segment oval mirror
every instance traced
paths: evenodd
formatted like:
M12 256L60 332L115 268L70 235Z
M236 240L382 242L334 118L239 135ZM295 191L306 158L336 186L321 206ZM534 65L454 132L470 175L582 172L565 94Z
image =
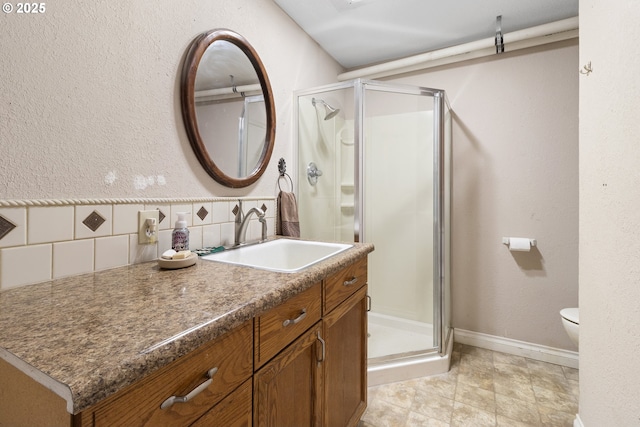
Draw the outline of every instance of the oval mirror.
M275 111L272 92L266 71L255 50L241 35L226 29L217 29L202 34L193 41L186 56L181 79L181 99L183 118L191 145L199 161L210 176L223 185L234 188L245 187L252 184L263 174L272 152L275 140Z

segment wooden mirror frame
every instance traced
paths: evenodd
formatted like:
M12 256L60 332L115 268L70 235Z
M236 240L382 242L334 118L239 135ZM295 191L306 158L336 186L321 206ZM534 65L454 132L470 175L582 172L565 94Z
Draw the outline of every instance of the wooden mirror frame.
M195 38L187 53L183 66L181 80L181 102L183 119L190 143L199 161L207 173L220 184L233 188L240 188L248 186L256 182L264 172L269 161L275 144L275 128L276 120L272 89L265 69L257 53L244 37L228 29L216 29L204 33ZM209 153L199 132L195 107L195 83L198 66L207 48L214 42L220 40L230 42L239 48L248 58L256 71L265 101L266 121L265 141L259 161L253 170L249 172L247 176L238 178L232 177L223 172L215 163Z

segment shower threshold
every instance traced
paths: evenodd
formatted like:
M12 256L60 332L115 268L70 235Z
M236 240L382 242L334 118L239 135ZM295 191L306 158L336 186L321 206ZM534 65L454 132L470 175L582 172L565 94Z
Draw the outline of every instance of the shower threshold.
M392 328L393 322L389 323L385 316L374 313L369 313L369 333L368 385L372 386L445 373L449 371L453 344L453 328L449 330L445 354L441 356L436 348L425 349L426 345L433 342L431 325L418 322L410 322L402 321L403 328ZM395 349L396 354L390 354L382 349L383 346ZM388 342L381 344L380 339ZM422 351L418 348L422 346Z

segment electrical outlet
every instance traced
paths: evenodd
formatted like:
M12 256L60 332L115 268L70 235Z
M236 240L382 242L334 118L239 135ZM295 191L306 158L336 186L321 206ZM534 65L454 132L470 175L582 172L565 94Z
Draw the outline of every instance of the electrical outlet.
M149 210L147 211L139 211L138 226L138 236L139 238L138 243L142 245L154 244L158 242L159 220L159 210Z

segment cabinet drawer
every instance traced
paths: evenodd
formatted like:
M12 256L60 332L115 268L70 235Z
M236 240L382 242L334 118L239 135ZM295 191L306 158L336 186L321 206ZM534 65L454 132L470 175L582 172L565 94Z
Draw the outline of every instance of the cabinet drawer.
M252 401L252 381L250 378L238 388L238 389L228 396L194 423L190 427L213 427L217 426L224 427L252 427L252 412L253 408Z
M305 331L321 318L321 283L319 282L310 288L284 302L280 305L255 318L255 328L254 332L255 338L254 353L255 369L257 369Z
M94 412L95 426L127 426L188 425L197 419L252 375L252 324L250 320L240 327L221 337L204 345L148 377L131 386L119 394L99 405ZM183 403L175 402L162 409L161 405L172 396L186 396L190 394L194 397ZM218 369L212 374L213 367ZM196 388L201 392L195 393ZM208 373L212 373L210 380Z
M367 283L367 258L365 257L346 268L331 276L324 280L324 291L323 314L327 314L336 307L344 300L355 292Z

